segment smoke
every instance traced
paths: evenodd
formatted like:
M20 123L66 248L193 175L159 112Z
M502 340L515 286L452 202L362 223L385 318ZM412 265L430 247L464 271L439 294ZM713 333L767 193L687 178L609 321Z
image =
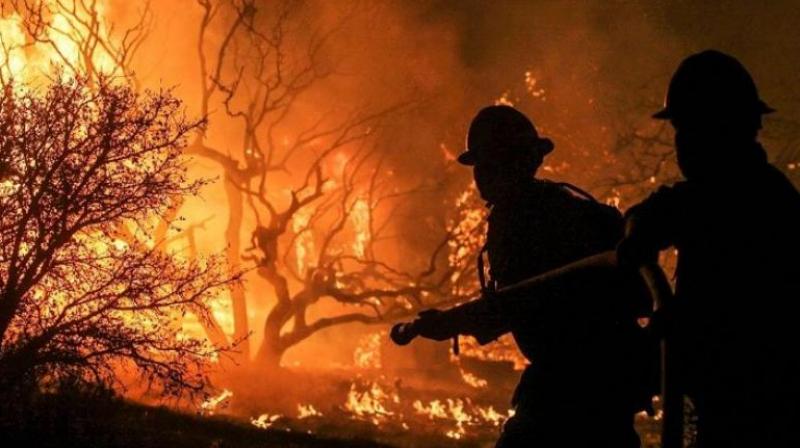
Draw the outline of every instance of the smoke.
M422 0L410 1L362 2L310 2L302 9L303 25L293 31L302 34L314 29L334 29L323 57L335 73L297 102L300 117L324 110L342 112L356 108L376 109L403 104L402 110L380 125L379 143L393 169L399 188L424 187L393 217L399 241L394 248L395 259L415 265L439 237L453 196L470 184L470 171L448 160L461 151L467 126L475 111L503 97L531 116L542 134L553 139L557 146L540 175L579 184L605 199L614 194L606 181L631 175L636 144L622 142L621 135L653 132L655 124L648 117L658 107L672 71L684 56L711 46L736 55L751 70L766 101L780 112L765 125L773 158L789 163L798 155L789 143L800 141L798 127L792 124L800 115L797 67L800 57L800 41L793 39L800 12L791 2L760 4L749 2L610 2L602 0L576 2L534 1ZM199 110L200 78L196 44L201 11L194 1L153 2L153 29L137 60L137 74L147 86L173 86L194 113ZM228 216L223 188L218 185L205 190L200 201L188 207L196 221L213 215L199 244L206 251L221 251L227 242L220 240ZM325 361L349 362L355 339L352 329L333 329L290 352L290 360L320 359L314 347L326 342ZM210 114L210 142L235 154L241 146L239 125L226 120L218 103ZM129 20L138 9L134 2L115 1L112 8L115 22ZM657 178L621 199L627 206L665 179ZM219 176L213 164L199 159L195 164L198 175ZM251 319L258 331L265 304L260 304ZM254 217L246 215L245 230L255 227ZM248 287L262 289L269 287L256 280ZM222 29L210 29L217 40ZM248 235L242 234L242 245L248 246Z

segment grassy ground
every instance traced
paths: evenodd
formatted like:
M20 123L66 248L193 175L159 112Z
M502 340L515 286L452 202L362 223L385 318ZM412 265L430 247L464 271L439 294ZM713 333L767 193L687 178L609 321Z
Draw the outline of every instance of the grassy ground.
M106 390L65 389L58 392L45 394L38 392L5 397L0 390L0 447L168 447L172 448L275 447L396 447L479 448L492 447L501 428L479 418L475 408L491 406L504 413L515 381L505 383L494 381L492 388L474 389L463 385L453 389L458 380L437 375L439 384L429 378L417 381L410 375L402 375L402 384L393 377L358 375L354 378L352 371L320 372L287 371L288 379L262 389L254 387L266 383L255 378L241 377L235 383L250 385L248 390L234 389L233 398L223 403L215 416L199 415L199 408L182 412L161 406L149 406L125 400ZM380 414L357 415L345 405L346 397L354 391L369 405L369 392L377 384L382 394L372 397L380 400L386 411ZM658 422L650 418L638 422L644 448L657 448ZM454 399L473 419L464 423L465 433L457 440L447 434L460 428L452 415ZM437 418L419 414L412 404L418 402L429 408L437 399L447 415ZM273 426L265 430L251 425L249 420L265 413L281 418L269 421ZM303 418L298 415L298 397L322 413L318 416ZM576 420L576 429L583 423ZM487 372L476 372L488 377Z
M371 441L355 439L331 439L308 434L258 429L246 422L236 421L220 417L203 417L176 412L163 407L152 407L133 403L110 396L78 393L40 394L29 402L15 406L13 402L6 401L0 409L0 445L5 448L20 447L107 447L111 448L146 447L194 448L255 447L307 448L316 447L379 447L386 446Z

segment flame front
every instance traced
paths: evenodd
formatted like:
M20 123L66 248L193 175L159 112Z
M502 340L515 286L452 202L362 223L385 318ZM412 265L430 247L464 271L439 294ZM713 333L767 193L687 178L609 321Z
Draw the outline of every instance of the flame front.
M321 417L324 415L319 411L311 404L306 405L298 404L298 419L303 419L311 417Z
M460 439L468 434L468 427L487 423L493 426L499 426L507 419L513 416L513 410L509 410L507 415L499 414L492 406L482 407L473 404L469 398L462 399L458 398L448 398L444 400L432 400L426 405L419 400L413 401L413 407L417 414L427 417L431 420L443 420L449 422L455 426L446 432L447 438Z
M24 50L26 39L22 23L22 18L17 14L11 14L6 17L0 18L0 44L2 47L2 53L0 53L0 79L5 80L21 77L27 63L27 59Z
M93 76L100 74L110 74L120 69L113 55L113 44L102 40L101 36L109 36L111 30L106 18L107 12L103 2L93 2L89 4L73 0L44 0L42 4L42 15L29 24L17 13L12 13L0 18L0 77L5 83L11 79L30 82L48 78L56 69L61 70L62 76L73 77L79 74ZM26 29L33 29L42 34L34 38L27 35Z
M221 393L215 396L210 397L201 403L200 407L203 413L209 415L213 415L217 411L221 404L225 403L234 395L229 389L224 389Z
M377 332L366 336L362 337L353 354L355 367L365 369L381 369L381 360L380 345L385 333Z
M394 412L387 409L388 402L399 403L399 396L395 393L388 394L377 382L370 382L364 390L360 390L354 382L351 386L344 407L356 417L360 419L365 419L377 425L394 415Z

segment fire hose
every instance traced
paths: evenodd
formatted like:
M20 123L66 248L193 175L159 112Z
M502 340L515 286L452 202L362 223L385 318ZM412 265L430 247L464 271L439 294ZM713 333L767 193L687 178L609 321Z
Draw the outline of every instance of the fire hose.
M528 301L534 296L540 301L547 301L547 293L560 285L577 282L592 275L607 274L612 270L618 270L616 254L612 251L590 257L499 290L495 293L497 298L506 298L524 292ZM683 395L674 373L676 365L669 330L660 331L661 342L661 376L662 404L662 448L679 448L683 446ZM668 313L672 289L662 269L656 263L639 268L639 272L653 300L655 314L662 325L669 320ZM414 321L395 324L390 331L390 337L395 344L403 346L420 336L423 317ZM513 306L515 300L502 300L500 306Z
M396 345L403 346L407 345L414 339L419 336L419 332L415 322L405 322L403 323L399 323L393 326L390 332L390 338Z

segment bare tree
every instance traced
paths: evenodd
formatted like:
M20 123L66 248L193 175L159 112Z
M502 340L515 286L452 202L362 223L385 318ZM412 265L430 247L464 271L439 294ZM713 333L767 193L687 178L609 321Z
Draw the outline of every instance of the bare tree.
M354 322L369 323L385 322L412 313L425 302L424 296L440 298L449 279L446 266L441 266L449 236L441 225L442 241L433 251L421 272L412 275L381 260L375 245L390 238L392 210L425 187L414 187L400 193L387 183L389 170L375 141L376 131L384 120L405 107L404 103L375 108L362 105L321 112L315 117L307 117L296 111L299 99L313 95L314 87L337 73L327 54L329 41L346 23L352 10L342 12L339 22L321 29L310 20L305 2L285 1L274 4L256 0L226 1L197 0L203 13L198 34L198 54L201 64L201 112L207 115L215 105L243 129L236 152L210 147L203 132L188 150L218 163L224 174L230 211L226 233L229 263L236 266L244 261L252 263L258 275L271 285L276 302L263 324L264 342L255 355L258 361L275 368L286 349L329 326ZM326 317L313 322L306 321L306 310L325 297L368 311ZM235 290L233 295L234 337L248 334L246 290ZM256 217L257 227L252 233L252 246L244 251L239 244L246 208ZM352 227L353 219L363 219L366 227L356 236ZM360 239L358 250L344 250L346 240ZM385 207L386 215L379 224L375 221ZM331 167L339 163L341 172Z
M32 373L45 373L50 380L66 375L101 381L115 381L120 366L134 366L147 380L164 386L169 394L201 389L206 376L201 367L208 362L215 349L182 333L177 319L187 312L208 316L207 300L232 281L218 258L187 260L148 241L153 229L152 219L166 212L172 198L196 193L203 181L187 181L183 147L186 136L203 123L185 119L180 102L165 91L138 95L131 88L117 85L100 76L93 82L80 77L57 81L42 93L7 84L0 97L0 278L0 371L5 382Z
M264 341L257 354L257 362L276 367L284 352L316 332L333 326L351 323L384 324L412 315L425 308L456 303L466 300L474 290L455 287L472 268L472 263L448 263L446 259L455 235L442 223L435 227L443 234L440 243L418 261L419 269L411 271L408 263L392 263L386 259L395 250L398 240L393 220L405 206L413 210L413 197L426 191L425 185L399 190L390 170L384 168L385 153L382 147L363 143L349 150L339 173L332 173L329 179L322 178L323 152L307 170L305 183L292 191L289 205L271 214L269 222L253 231L253 247L261 253L246 258L256 263L258 274L272 285L277 302L270 310L264 324ZM325 298L347 305L349 311L308 321L307 310ZM256 203L268 210L278 208L268 196L258 195Z

